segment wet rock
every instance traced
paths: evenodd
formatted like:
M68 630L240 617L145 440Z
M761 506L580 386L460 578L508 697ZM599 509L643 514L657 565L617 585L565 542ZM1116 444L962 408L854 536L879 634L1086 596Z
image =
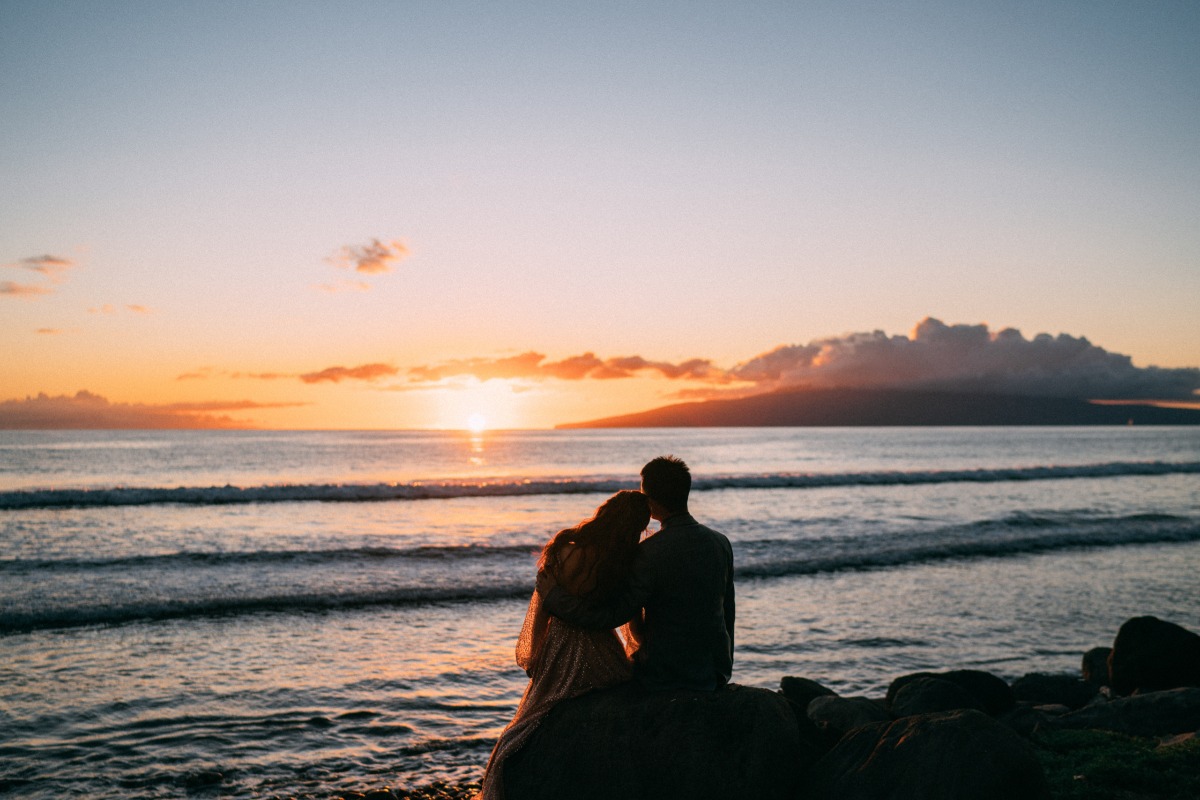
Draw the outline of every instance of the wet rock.
M1048 800L1049 793L1043 771L1030 745L1010 729L980 711L964 710L949 713L911 716L888 723L875 723L850 732L811 769L806 780L809 800L963 800Z
M383 788L374 789L367 792L364 797L364 800L396 800L397 796L388 786Z
M964 708L978 708L993 716L1012 710L1016 704L1011 689L1004 680L988 672L977 670L953 670L940 673L921 672L900 677L893 681L887 692L887 702L891 706L897 693L908 683L923 678L938 678L955 684L971 695L977 702L957 707Z
M901 717L962 709L971 709L983 711L983 706L974 696L957 684L939 677L926 676L907 681L894 694L891 704L891 711L894 716Z
M1085 681L1072 675L1030 673L1014 681L1011 688L1015 700L1029 702L1035 705L1064 705L1069 710L1079 709L1088 704L1098 693L1097 688Z
M1143 616L1127 620L1118 631L1109 659L1110 686L1117 695L1129 695L1136 691L1146 692L1200 685L1200 636L1178 625L1150 616Z
M1112 648L1106 647L1094 647L1083 654L1081 671L1083 680L1099 688L1110 685L1108 662Z
M629 683L560 702L545 718L524 748L505 764L505 795L523 800L605 800L619 798L763 800L793 798L803 771L819 754L802 746L795 715L783 695L768 690L734 686L712 693L687 691L646 692Z
M807 717L819 728L840 735L861 726L877 722L892 720L892 716L882 702L863 697L841 697L832 695L818 697L812 700L807 706Z
M1048 721L1046 725L1051 729L1096 729L1137 736L1156 737L1200 731L1200 688L1181 688L1118 698L1108 703L1094 704Z

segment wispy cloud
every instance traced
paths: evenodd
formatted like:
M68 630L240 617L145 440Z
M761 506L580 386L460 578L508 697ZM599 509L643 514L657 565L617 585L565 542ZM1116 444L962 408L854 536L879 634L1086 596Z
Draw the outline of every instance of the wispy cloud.
M0 402L0 429L121 429L240 428L253 426L251 421L229 417L227 412L294 407L306 404L293 402L261 403L247 400L160 404L127 403L111 402L102 396L83 390L73 395L49 396L45 394Z
M457 376L470 376L479 380L524 378L538 380L550 378L569 381L588 379L602 380L628 378L647 373L655 373L669 379L688 379L722 383L728 381L728 374L705 359L692 359L678 364L661 361L652 361L637 355L602 359L589 352L556 361L547 361L547 356L541 353L531 351L503 358L474 358L448 361L440 364L413 367L407 372L410 381L438 381Z
M33 256L3 265L4 267L22 269L36 273L48 280L40 284L22 283L11 281L0 282L0 295L18 297L29 299L51 294L55 291L55 287L63 282L65 273L77 265L73 260L48 254Z
M393 270L394 266L410 254L408 246L400 240L382 241L374 237L368 244L359 246L348 245L341 248L328 260L339 268L350 269L359 273L371 275L388 273Z
M327 368L317 372L306 373L299 376L299 380L309 384L325 382L339 383L345 380L375 381L381 378L393 376L399 372L398 368L388 364L378 363L373 363L352 367L336 366Z
M64 329L44 327L36 329L36 333L42 335L56 335L64 333Z
M126 304L122 306L118 306L113 304L103 304L103 305L92 307L88 309L88 313L109 316L114 316L124 311L141 316L148 316L154 313L153 309L144 305L134 304Z
M0 282L0 295L27 298L32 298L50 294L54 291L52 288L30 284L23 284L10 281Z

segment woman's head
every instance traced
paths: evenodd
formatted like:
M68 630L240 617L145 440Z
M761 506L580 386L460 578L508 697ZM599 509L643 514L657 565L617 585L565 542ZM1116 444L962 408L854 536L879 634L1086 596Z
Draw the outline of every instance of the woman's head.
M555 569L564 547L570 544L591 550L588 561L595 579L595 591L611 591L617 582L624 579L636 553L637 545L650 520L649 500L640 491L624 490L613 495L597 508L592 516L575 526L561 531L544 548L538 568Z
M601 540L612 540L614 544L631 541L635 546L649 523L650 517L649 500L640 491L624 490L618 492L601 504L591 518L577 526L578 530L588 529L588 537L593 537L598 545Z

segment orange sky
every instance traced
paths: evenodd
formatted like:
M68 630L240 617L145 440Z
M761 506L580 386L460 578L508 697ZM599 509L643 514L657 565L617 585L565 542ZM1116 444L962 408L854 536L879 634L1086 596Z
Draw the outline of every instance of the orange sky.
M1 85L0 169L8 188L0 197L0 424L231 424L289 428L461 427L476 413L494 427L537 427L639 410L681 399L807 383L981 385L1113 393L1186 395L1200 356L1199 101L1200 11L1186 4L1096 4L1084 18L1065 7L973 8L932 0L858 12L822 2L757 11L664 4L620 10L555 5L467 11L446 5L248 6L7 3L0 15L0 70L24 78Z

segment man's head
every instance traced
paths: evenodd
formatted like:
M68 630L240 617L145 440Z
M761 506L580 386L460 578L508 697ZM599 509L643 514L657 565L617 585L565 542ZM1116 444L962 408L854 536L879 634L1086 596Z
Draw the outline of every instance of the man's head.
M641 470L641 490L650 500L652 517L660 520L675 513L686 512L691 484L691 476L687 465L679 458L669 455L656 458L647 463Z

